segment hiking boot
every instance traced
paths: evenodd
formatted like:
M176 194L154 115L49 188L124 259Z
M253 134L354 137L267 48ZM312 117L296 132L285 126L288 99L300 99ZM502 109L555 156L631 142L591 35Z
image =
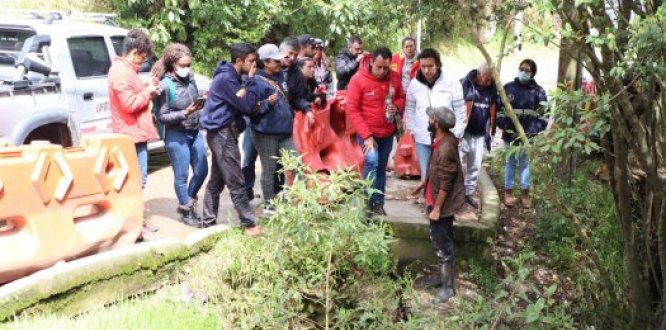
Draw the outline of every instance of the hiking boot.
M437 293L434 302L436 304L445 303L452 297L456 295L455 286L455 268L454 261L449 261L441 265L440 268L442 286Z
M517 203L517 199L513 196L513 189L505 189L504 200L504 204L508 207L513 207Z
M532 206L529 195L529 189L524 189L522 190L521 199L521 203L522 207L528 209L532 207Z
M474 199L472 195L465 195L465 200L467 203L468 204L475 209L479 209L479 203Z
M263 234L263 232L260 226L257 225L257 226L245 228L244 231L245 235L249 236L250 237L255 237L262 236Z

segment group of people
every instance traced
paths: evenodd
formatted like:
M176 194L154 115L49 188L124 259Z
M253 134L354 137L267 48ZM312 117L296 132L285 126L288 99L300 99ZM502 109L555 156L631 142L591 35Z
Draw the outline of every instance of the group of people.
M266 201L264 213L274 213L273 201L287 178L279 174L277 158L283 151L296 153L292 137L294 111L303 111L310 125L314 123L313 105L325 105L328 93L332 92L333 76L325 54L323 41L306 34L298 37L286 37L280 45L266 44L256 50L250 45L243 43L231 45L229 61L221 61L214 72L210 89L204 93L197 87L191 67L193 59L191 51L183 44L173 43L166 46L161 57L152 68L150 81L143 83L138 74L140 67L153 53L153 45L143 29L133 29L128 32L123 45L123 54L114 60L109 72L109 90L113 132L129 135L135 142L143 188L147 179L147 142L159 138L154 119L164 126L164 142L174 173L174 187L178 201L177 209L184 223L199 228L211 226L217 222L220 195L226 185L246 235L257 236L262 233L248 201L254 198L254 164L258 156L262 166L261 183L263 196ZM204 193L202 214L198 213L198 194L208 176L208 181ZM158 229L145 221L143 235ZM238 137L244 132L242 164ZM210 149L212 161L209 169L206 145ZM193 174L189 177L190 167Z
M441 287L437 294L437 302L445 302L455 294L455 278L453 232L454 215L467 205L477 209L481 206L476 198L478 176L485 151L490 149L496 127L503 129L502 136L506 147L520 142L515 132L514 124L505 114L490 67L485 62L460 79L443 71L441 57L435 49L429 48L417 53L414 39L410 37L403 38L401 52L393 55L388 48L378 47L370 55L364 54L361 38L350 38L346 48L336 57L337 89L346 89L347 112L365 156L364 177L372 180L374 191L368 202L368 211L374 215L386 215L383 205L386 180L386 170L393 145L396 126L402 114L409 133L413 135L421 174L421 184L414 190L414 194L424 193L427 215L430 222L430 235L440 267L440 274L429 284ZM533 80L537 70L536 63L528 58L520 63L516 78L504 86L509 100L528 136L533 136L546 128L547 121L542 118L541 108L546 99L546 91ZM517 204L513 189L516 166L520 168L521 192L520 204L526 208L531 207L529 196L530 170L526 153L507 156L505 170L505 204L511 208Z
M302 111L309 125L314 124L313 106L325 105L327 96L334 93L332 68L324 52L324 43L308 34L286 37L279 45L265 44L256 49L245 43L232 44L228 61L221 61L215 70L209 92L203 93L197 88L191 68L193 58L189 49L183 44L169 44L152 71L152 78L146 85L137 77L138 68L152 52L152 45L143 30L133 29L125 39L123 55L115 59L109 73L110 102L114 132L129 134L135 141L144 187L147 168L147 141L158 138L149 107L153 101L157 120L165 126L164 141L174 172L174 186L183 222L194 227L206 227L216 223L221 193L226 185L246 234L256 236L262 233L249 204L254 197L255 163L258 156L262 167L260 179L265 213L274 213L273 204L284 184L293 178L279 170L278 156L283 152L297 154L292 137L295 111ZM387 167L395 139L396 127L403 122L414 137L422 180L413 193L424 192L432 241L440 266L440 276L432 284L442 286L436 297L441 302L455 295L453 232L454 215L467 204L474 208L480 208L475 196L478 175L485 150L490 150L490 142L497 126L503 129L502 137L506 144L519 143L512 123L504 114L490 67L484 63L461 79L443 71L441 57L435 49L429 48L417 53L415 40L410 37L403 38L401 51L395 54L385 47L379 47L370 52L364 52L361 37L353 37L335 58L336 90L345 90L348 120L354 128L365 159L363 177L372 181L374 193L369 198L367 209L372 216L385 216L384 199ZM545 90L533 80L538 68L533 60L521 61L516 79L504 86L508 97L528 135L536 134L545 128L545 123L539 116L539 107L546 99ZM505 172L505 202L509 207L517 204L513 189L516 164L520 169L522 206L529 207L529 166L526 153L507 158ZM202 215L197 212L197 196L207 176ZM209 170L205 144L211 150L212 160ZM242 132L244 156L242 160L238 141ZM188 179L190 166L194 175Z

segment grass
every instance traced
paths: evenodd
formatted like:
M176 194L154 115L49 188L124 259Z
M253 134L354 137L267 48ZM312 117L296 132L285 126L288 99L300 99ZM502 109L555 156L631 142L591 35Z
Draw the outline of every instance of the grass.
M12 323L0 325L0 329L14 330L45 329L87 329L104 330L129 329L220 329L222 326L216 311L213 306L180 302L162 294L151 296L144 296L133 299L128 299L119 303L105 307L92 310L73 318L69 318L53 315L40 315L29 318L21 318Z

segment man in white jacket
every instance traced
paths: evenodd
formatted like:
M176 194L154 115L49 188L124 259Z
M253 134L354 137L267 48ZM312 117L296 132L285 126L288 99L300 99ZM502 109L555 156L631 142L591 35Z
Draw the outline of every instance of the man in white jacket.
M416 144L416 148L421 174L421 182L425 181L431 150L432 139L429 127L429 118L425 111L430 107L446 107L453 110L456 118L456 123L451 131L458 140L462 139L467 123L466 111L462 87L459 80L444 74L441 70L441 59L439 53L431 48L423 50L418 56L419 68L415 78L410 82L407 92L405 115L407 127L413 134Z

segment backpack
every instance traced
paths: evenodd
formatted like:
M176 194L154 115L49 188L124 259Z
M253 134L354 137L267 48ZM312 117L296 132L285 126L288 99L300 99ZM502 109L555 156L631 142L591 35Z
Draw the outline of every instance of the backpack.
M176 86L174 82L166 76L160 81L167 86L169 104L172 105L174 104L176 96ZM164 126L158 119L158 113L159 109L158 109L156 104L154 103L152 109L153 119L156 124L157 131L161 139L164 139L165 134L165 130ZM192 82L196 89L196 83L194 79L190 82Z

